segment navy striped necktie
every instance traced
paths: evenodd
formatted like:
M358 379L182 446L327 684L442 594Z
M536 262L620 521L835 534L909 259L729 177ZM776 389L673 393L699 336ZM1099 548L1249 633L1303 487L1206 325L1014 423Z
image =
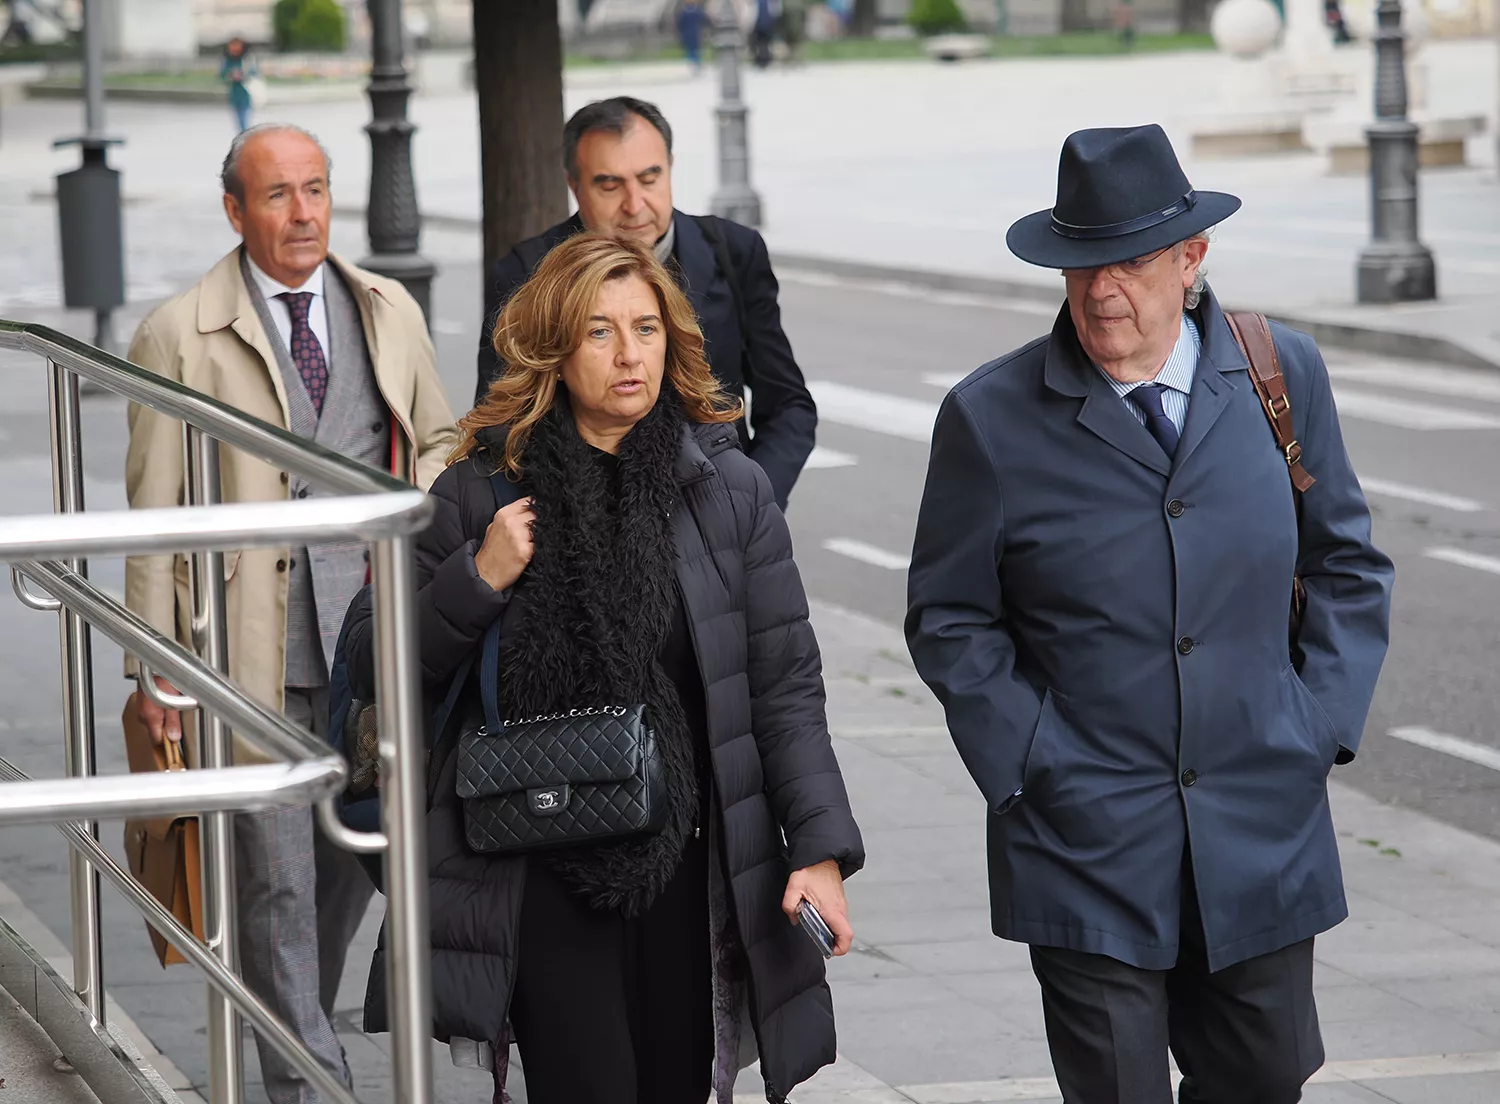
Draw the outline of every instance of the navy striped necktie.
M1181 435L1175 424L1165 412L1162 399L1163 385L1156 383L1149 383L1133 388L1125 396L1145 417L1145 425L1169 458L1173 457Z

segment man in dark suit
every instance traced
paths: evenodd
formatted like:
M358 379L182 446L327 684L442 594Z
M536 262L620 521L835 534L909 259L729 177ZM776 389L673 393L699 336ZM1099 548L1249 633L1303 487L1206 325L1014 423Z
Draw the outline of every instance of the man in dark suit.
M1056 206L1013 225L1007 243L1024 261L1064 271L1068 298L1049 335L979 369L950 392L938 414L910 572L907 638L917 669L942 702L953 741L986 800L993 932L1030 945L1055 1069L1067 1104L1170 1104L1169 1048L1183 1073L1180 1104L1292 1104L1324 1058L1313 993L1313 939L1348 915L1325 779L1333 766L1354 758L1387 645L1392 562L1371 544L1371 517L1345 450L1326 368L1311 338L1276 324L1249 346L1259 370L1274 344L1285 389L1263 404L1231 325L1201 276L1208 229L1237 211L1238 198L1191 188L1161 127L1079 131L1063 145ZM1306 595L1292 636L1288 619L1298 578Z
M697 312L712 370L732 395L752 392L748 426L739 426L744 449L765 471L782 508L815 443L816 408L781 324L777 285L763 237L753 229L713 217L685 215L672 207L672 129L654 105L625 96L587 104L567 122L564 132L564 167L579 213L535 238L520 243L495 264L486 285L485 321L479 338L477 403L503 369L491 343L493 325L504 303L554 245L585 229L633 236L653 246L659 258L674 271Z

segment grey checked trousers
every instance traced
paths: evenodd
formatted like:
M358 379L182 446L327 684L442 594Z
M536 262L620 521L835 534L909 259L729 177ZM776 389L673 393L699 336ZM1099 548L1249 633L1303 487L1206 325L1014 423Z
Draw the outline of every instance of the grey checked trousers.
M373 885L352 855L332 845L315 826L312 809L303 807L237 815L235 828L242 976L249 987L283 1020L321 1062L349 1083L348 1066L331 1020L350 944L373 894ZM317 1104L319 1097L309 1082L258 1034L257 1043L266 1092L271 1104ZM285 716L320 736L327 736L328 690L287 688Z

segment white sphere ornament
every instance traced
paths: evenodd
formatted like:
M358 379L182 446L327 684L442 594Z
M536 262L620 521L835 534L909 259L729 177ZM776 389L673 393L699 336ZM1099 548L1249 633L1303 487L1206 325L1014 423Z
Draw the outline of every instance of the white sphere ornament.
M1254 58L1266 53L1276 42L1282 30L1281 15L1269 0L1223 0L1214 9L1210 22L1211 34L1218 49L1231 56L1241 58Z

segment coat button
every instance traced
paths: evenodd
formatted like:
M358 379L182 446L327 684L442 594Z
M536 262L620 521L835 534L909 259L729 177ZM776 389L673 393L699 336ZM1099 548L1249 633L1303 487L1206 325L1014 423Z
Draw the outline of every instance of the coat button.
M276 566L277 573L284 573L288 567L287 561L284 559L278 559Z
M1167 511L1170 516L1174 518L1180 517L1185 511L1185 507L1181 500L1177 499L1172 499L1167 505Z
M384 430L386 424L382 421L375 421L371 427L371 432L378 433Z
M1189 654L1194 650L1196 643L1191 637L1183 636L1177 643L1177 649L1180 654L1185 656Z
M280 482L284 485L289 485L289 473L284 471L280 473Z
M1192 787L1196 782L1198 777L1194 769L1190 768L1182 772L1181 781L1184 787Z

